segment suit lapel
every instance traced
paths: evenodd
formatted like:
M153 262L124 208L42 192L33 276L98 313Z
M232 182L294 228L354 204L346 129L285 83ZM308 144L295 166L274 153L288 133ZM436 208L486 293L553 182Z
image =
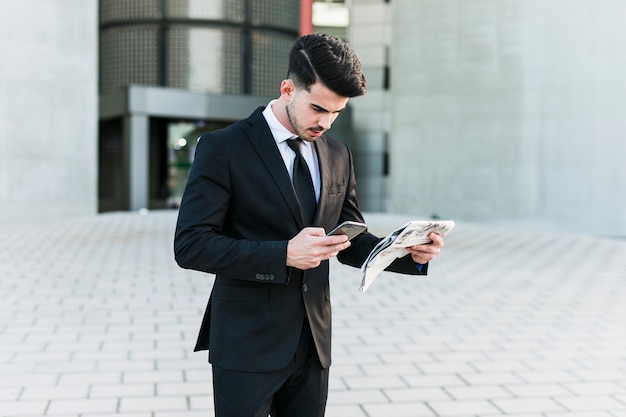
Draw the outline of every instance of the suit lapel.
M303 227L303 221L298 201L297 201L290 177L278 148L265 119L262 114L262 108L260 108L249 117L244 128L247 137L250 142L257 152L261 160L269 172L283 198L286 202L296 221L300 227Z
M327 204L328 188L331 183L331 174L329 152L328 144L327 144L325 136L320 136L314 143L317 152L320 176L320 196L315 217L315 223L320 224L323 220L321 217Z

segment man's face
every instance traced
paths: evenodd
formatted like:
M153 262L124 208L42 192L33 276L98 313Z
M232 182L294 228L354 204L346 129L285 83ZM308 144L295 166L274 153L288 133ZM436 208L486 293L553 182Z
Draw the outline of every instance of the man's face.
M316 83L311 86L310 92L303 89L295 89L289 94L286 109L287 116L294 133L304 140L309 141L314 141L326 131L328 130L341 111L345 109L348 102L349 98L340 96L320 83Z

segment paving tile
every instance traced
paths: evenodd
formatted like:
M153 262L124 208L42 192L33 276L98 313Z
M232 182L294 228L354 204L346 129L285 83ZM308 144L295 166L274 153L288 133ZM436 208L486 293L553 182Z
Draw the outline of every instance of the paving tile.
M340 363L341 364L333 364L330 369L330 378L345 376L354 376L375 375L380 375L379 371L386 369L386 365L381 365L377 366L375 365L348 365ZM370 368L373 372L367 372ZM395 375L395 372L391 373ZM369 367L373 366L373 368Z
M15 415L17 416L22 415L44 415L48 405L48 400L35 400L31 401L0 401L0 410L2 410L2 415L12 416Z
M117 371L121 372L128 371L151 371L155 370L157 366L154 360L130 359L119 360L117 355L115 355L111 358L108 359L106 354L102 356L97 364L97 370L100 371L110 372ZM128 356L126 353L124 356Z
M0 363L0 375L27 375L33 373L37 365L36 363L23 362L19 363Z
M412 363L395 363L375 364L365 364L359 367L360 371L359 375L375 376L394 375L408 376L409 375L415 375L419 374L418 368ZM330 372L335 373L334 369Z
M511 398L514 396L502 387L494 385L495 386L474 386L452 387L446 387L445 391L449 396L449 398L456 400L464 400L487 399L491 400L501 398Z
M344 381L342 377L340 377L334 376L336 377L331 376L329 379L329 391L339 391L348 389L347 385Z
M468 365L475 370L482 373L483 372L487 373L492 372L502 372L521 371L525 371L529 369L528 365L520 361L470 361Z
M212 393L212 385L210 380L205 382L196 382L174 383L158 383L156 386L156 395L162 396L191 395L208 395Z
M456 375L452 374L440 374L436 375L406 375L402 378L412 387L433 387L456 386L467 386L463 379Z
M165 371L170 370L183 370L187 372L200 372L206 374L206 371L210 370L210 365L204 361L192 360L188 358L182 358L178 359L160 359L156 360L154 365L156 370L161 370Z
M112 398L147 397L155 394L156 392L154 384L101 384L96 381L89 391L89 398Z
M184 373L184 380L187 382L212 383L212 375L210 366L207 362L205 369L201 369L185 370Z
M98 372L63 373L62 372L58 378L58 385L90 385L94 383L109 384L113 384L121 382L123 373L121 372Z
M202 395L193 395L188 397L189 404L190 410L203 410L206 414L207 410L212 411L214 406L212 394L206 393Z
M57 352L53 353L47 352L44 357L41 352L32 352L16 353L11 362L16 363L24 362L31 363L40 361L44 359L48 362L69 361L71 357L71 352L67 351L62 352Z
M137 349L130 352L130 359L133 360L135 359L140 360L150 359L159 360L168 360L185 359L185 352L181 349L169 349L165 350L153 349L145 350L141 349Z
M184 396L175 396L159 397L150 396L146 397L124 398L120 400L119 410L121 413L143 411L157 412L170 411L185 411L189 409L188 399Z
M582 381L581 379L572 373L568 371L548 371L544 372L538 371L516 371L515 375L519 377L522 381L530 383L573 383Z
M190 411L162 411L153 413L152 417L214 417L214 413L210 410L198 411L188 410Z
M391 417L389 416L398 417L436 417L437 415L434 411L423 403L416 402L414 403L401 403L379 404L369 404L363 405L363 409L365 410L367 417Z
M570 417L621 417L626 414L626 413L622 414L614 412L595 411L593 412L582 412L570 411L565 413L546 413L545 416L548 417L561 417L565 416Z
M47 410L46 415L63 415L89 413L103 412L106 413L113 413L117 410L118 404L118 399L90 399L74 400L52 399Z
M92 361L74 361L52 362L46 361L38 363L35 369L35 372L40 373L45 373L78 372L86 372L95 371L97 367L96 362Z
M601 394L605 394L609 395L613 394L618 395L626 395L626 387L615 382L595 382L573 383L564 383L563 387L580 396Z
M153 413L149 412L145 412L121 413L107 413L96 412L92 413L83 413L75 417L133 417L153 417ZM71 416L66 416L69 417Z
M555 401L549 398L522 398L518 399L496 399L492 401L499 409L504 411L505 414L524 413L536 413L565 412L567 409Z
M20 400L43 400L51 398L60 399L83 399L87 398L89 386L75 385L73 386L52 386L26 387L20 396Z
M595 369L575 370L571 372L576 376L578 380L583 381L592 382L609 381L613 381L617 382L626 380L626 367L624 370L617 368L611 369ZM620 366L616 364L615 366ZM626 352L626 346L625 349Z
M357 404L380 403L388 403L389 399L383 392L381 389L351 389L347 390L329 391L328 404Z
M452 400L451 396L446 393L443 389L439 388L390 388L388 389L383 389L385 396L389 398L391 403L414 402L418 401L423 402L439 400Z
M51 386L55 385L59 379L59 374L26 374L6 372L0 380L0 388L10 388L30 386Z
M123 383L147 383L170 382L183 382L183 372L179 369L174 371L129 371L123 373Z
M342 405L328 404L326 410L325 417L370 417L370 415L366 414L362 407L358 405Z
M557 384L508 384L503 387L510 392L516 397L550 397L571 395L574 394L563 385Z
M436 412L438 416L444 416L448 417L457 416L492 415L500 412L501 411L490 402L485 400L464 400L460 401L431 401L427 404Z
M415 365L421 367L425 367L429 366L434 368L443 367L446 365L435 362L433 358L426 354L407 352L390 353L388 352L380 352L376 355L381 359L382 364L404 364L409 368Z
M438 352L436 351L434 352L429 352L429 356L433 358L436 362L443 363L453 363L460 362L465 363L470 362L474 363L478 361L484 361L490 359L483 351L442 351Z
M451 362L449 363L418 363L417 366L422 372L428 375L437 374L448 374L459 373L464 374L469 373L476 372L475 368L469 364L465 363L457 363Z
M521 378L514 373L510 372L497 372L495 373L487 373L483 374L479 373L463 373L458 376L463 380L467 382L468 385L499 385L512 384L524 382Z
M345 365L356 365L377 364L381 364L385 362L377 355L368 355L364 354L356 355L352 355L346 354L342 355L338 354L333 356L333 362L339 362Z
M554 400L563 405L567 410L576 412L589 411L595 411L599 412L602 411L617 410L617 411L626 409L626 404L623 403L608 395L584 395L586 396L574 397L555 397Z
M4 402L5 403L16 400L20 397L23 391L23 388L19 387L10 387L4 388L0 387L0 403Z
M331 261L333 301L333 355L327 416L358 417L454 417L491 417L510 414L519 417L626 417L626 333L622 332L626 316L626 279L626 241L585 235L460 223L448 239L442 256L431 265L428 277L406 277L384 272L366 294L358 291L360 271ZM154 211L143 217L133 213L114 213L36 224L13 225L0 230L0 275L9 291L0 292L0 410L24 417L51 415L74 417L124 415L128 417L212 417L211 372L206 353L191 352L212 282L213 276L178 268L172 257L172 233L177 214L173 211ZM392 228L408 219L402 216L365 214L372 229Z
M354 390L369 388L376 388L380 389L385 388L393 388L406 387L407 385L400 376L392 375L386 376L347 376L343 378L349 389L356 389Z

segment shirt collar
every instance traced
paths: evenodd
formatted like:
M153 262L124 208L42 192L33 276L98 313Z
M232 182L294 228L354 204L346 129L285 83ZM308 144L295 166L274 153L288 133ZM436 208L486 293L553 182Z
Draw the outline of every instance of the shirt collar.
M270 102L263 111L262 113L266 120L276 143L280 143L286 140L291 139L297 137L280 123L276 117L272 109L272 105L278 101L275 99Z

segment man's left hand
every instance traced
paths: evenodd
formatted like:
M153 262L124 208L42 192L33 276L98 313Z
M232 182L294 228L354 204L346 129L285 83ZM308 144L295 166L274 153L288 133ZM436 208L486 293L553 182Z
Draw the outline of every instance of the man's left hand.
M444 244L443 241L443 237L433 232L432 231L429 235L431 242L427 244L412 246L406 248L411 255L414 262L421 264L426 264L440 254L442 248Z

